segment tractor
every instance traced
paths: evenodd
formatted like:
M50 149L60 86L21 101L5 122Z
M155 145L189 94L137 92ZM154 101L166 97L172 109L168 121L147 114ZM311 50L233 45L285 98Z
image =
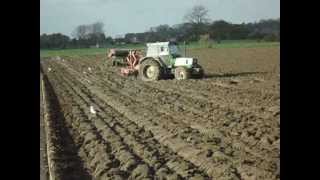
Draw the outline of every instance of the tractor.
M198 64L198 60L196 58L186 57L182 57L180 50L176 42L157 42L155 43L147 43L147 49L146 56L142 56L138 50L129 50L126 57L127 63L127 68L121 68L121 74L124 75L137 74L140 79L144 81L155 81L170 76L174 76L178 80L183 80L191 78L202 78L204 75L204 71L202 67ZM117 49L112 51L117 52Z

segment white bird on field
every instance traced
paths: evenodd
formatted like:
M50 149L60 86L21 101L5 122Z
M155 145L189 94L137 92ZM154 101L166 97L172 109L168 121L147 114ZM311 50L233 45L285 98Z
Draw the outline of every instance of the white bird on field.
M94 108L92 107L94 106L90 106L90 113L95 114L96 114L96 112Z
M50 66L48 69L48 72L52 71L51 70Z
M88 66L88 71L92 72L90 71L93 70L89 67Z

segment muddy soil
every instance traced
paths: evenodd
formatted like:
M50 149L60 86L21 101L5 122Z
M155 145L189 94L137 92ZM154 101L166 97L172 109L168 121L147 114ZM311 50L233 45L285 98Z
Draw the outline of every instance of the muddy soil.
M73 143L71 155L78 158L78 162L74 161L74 171L85 172L87 177L93 179L249 179L280 179L280 90L279 61L279 48L250 48L221 50L215 49L201 50L192 50L189 55L198 57L201 64L205 67L206 75L205 79L192 79L184 81L178 81L170 79L153 82L143 82L133 77L126 78L119 75L119 69L110 66L103 56L84 56L77 58L64 57L60 60L50 59L43 59L41 63L45 74L48 78L47 82L52 88L49 92L57 95L48 102L58 115L50 119L61 124L51 127L53 130L60 129L57 134ZM56 165L63 170L64 163Z
M40 180L47 180L49 179L48 175L49 175L47 158L46 149L47 144L46 143L46 138L45 131L43 105L43 90L40 81ZM40 74L40 79L42 79L42 74Z
M46 75L41 76L41 93L42 91L41 100L42 100L41 105L42 113L41 124L44 129L40 129L40 135L43 143L39 142L45 146L45 150L44 154L46 159L42 158L42 166L40 162L40 168L44 170L42 170L42 178L57 179L66 179L75 180L82 179L86 180L91 178L84 166L82 161L77 154L77 149L76 145L71 137L68 129L65 124L65 120L63 115L55 93L52 88L51 84L50 84Z

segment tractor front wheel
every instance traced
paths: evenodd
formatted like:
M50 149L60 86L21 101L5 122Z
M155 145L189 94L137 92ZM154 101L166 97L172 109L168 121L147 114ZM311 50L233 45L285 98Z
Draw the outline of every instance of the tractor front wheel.
M194 75L194 78L200 79L204 77L204 70L201 65L198 64L194 66L197 68L199 68L199 69L198 73Z
M156 61L151 59L147 59L140 64L139 69L139 76L141 80L146 81L155 81L160 79L161 77L161 70L160 66Z
M183 67L177 67L175 70L175 79L179 80L183 80L191 78L190 77L190 72L187 68Z

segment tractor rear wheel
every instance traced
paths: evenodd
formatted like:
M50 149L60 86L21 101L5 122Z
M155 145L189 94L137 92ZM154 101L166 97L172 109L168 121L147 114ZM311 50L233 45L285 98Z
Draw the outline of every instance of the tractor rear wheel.
M179 80L183 80L191 78L190 77L190 72L187 68L183 67L177 67L175 70L175 79Z
M160 79L161 77L161 68L157 61L150 59L148 59L144 61L140 64L139 71L139 76L141 80L146 81L155 81Z

